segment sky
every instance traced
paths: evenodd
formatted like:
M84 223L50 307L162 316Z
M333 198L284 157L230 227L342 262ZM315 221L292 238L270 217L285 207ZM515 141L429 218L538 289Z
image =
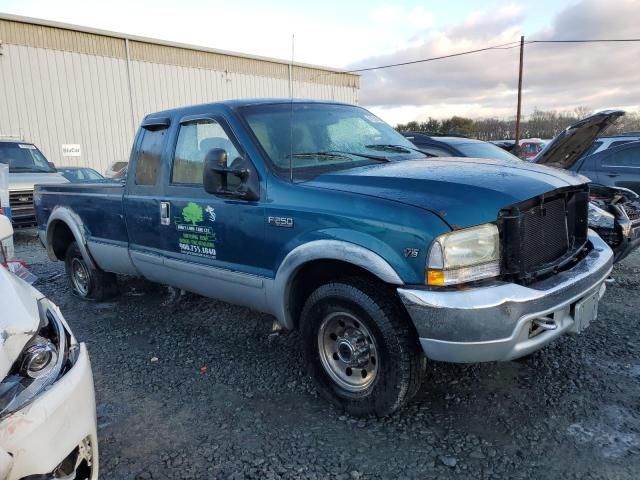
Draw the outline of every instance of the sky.
M169 0L0 0L0 12L10 13L227 50L290 60L292 53L292 35L295 36L293 54L296 61L346 69L353 69L421 59L518 41L522 34L529 40L591 38L640 38L640 0L626 0L448 1L326 0L321 2L273 0L267 1ZM462 114L473 118L492 117L508 118L515 116L518 61L518 48L485 52L433 62L362 73L359 101L391 124ZM570 110L576 107L640 109L640 43L624 44L534 44L526 46L523 91L523 111L526 115L536 109Z

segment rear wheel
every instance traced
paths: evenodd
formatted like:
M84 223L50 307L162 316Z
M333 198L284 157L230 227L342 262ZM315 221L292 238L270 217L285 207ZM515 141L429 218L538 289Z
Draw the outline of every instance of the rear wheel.
M98 300L103 300L111 297L115 295L117 291L117 283L115 274L103 271L89 266L85 261L75 240L68 247L65 257L65 268L69 284L74 293L78 296L82 298Z
M419 389L425 371L425 360L406 314L396 297L382 285L359 279L350 279L326 284L314 291L306 302L301 315L301 329L306 367L321 394L335 405L351 414L359 416L374 414L380 416L391 414L411 399Z

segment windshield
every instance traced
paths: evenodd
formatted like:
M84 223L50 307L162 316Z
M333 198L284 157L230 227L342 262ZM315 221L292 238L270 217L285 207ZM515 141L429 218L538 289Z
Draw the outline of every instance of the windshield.
M304 103L261 105L242 108L241 112L277 172L288 175L290 160L295 176L320 173L325 171L384 161L392 161L413 158L428 158L423 154L416 151L415 146L395 130L370 112L358 107L345 105Z
M9 143L0 143L0 163L8 164L10 173L44 173L54 172L55 170L51 168L43 154L33 145L29 144Z
M494 144L481 142L475 142L471 143L456 144L455 147L468 157L515 161L514 160L520 161L520 159Z
M94 170L89 168L64 168L64 167L57 170L68 180L72 182L93 181L98 180L102 180L104 177Z

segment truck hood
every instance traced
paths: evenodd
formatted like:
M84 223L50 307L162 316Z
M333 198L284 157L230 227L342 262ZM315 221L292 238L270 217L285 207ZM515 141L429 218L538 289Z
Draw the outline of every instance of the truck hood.
M390 200L426 209L439 216L454 228L464 228L496 220L498 212L506 207L559 188L587 183L588 179L580 175L519 161L504 161L474 158L432 158L417 160L408 160L349 169L320 175L306 184L315 187L361 194Z
M69 183L60 173L56 172L50 173L9 173L9 191L33 190L34 185L39 184L56 184Z
M534 163L556 167L556 168L567 169L571 168L575 163L591 146L597 137L601 135L607 128L618 120L626 112L619 110L606 110L591 115L568 127L554 138L533 160Z
M0 380L5 378L11 367L22 351L25 345L33 336L37 332L40 322L38 307L38 300L44 296L35 289L8 271L0 265L0 296L3 300L3 310L0 316Z

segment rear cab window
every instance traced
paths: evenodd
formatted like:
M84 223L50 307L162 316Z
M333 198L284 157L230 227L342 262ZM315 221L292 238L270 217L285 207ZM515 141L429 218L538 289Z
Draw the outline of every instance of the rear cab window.
M138 152L138 156L135 170L135 185L156 185L159 177L159 173L161 165L161 158L166 140L167 132L167 128L143 128L142 138Z

